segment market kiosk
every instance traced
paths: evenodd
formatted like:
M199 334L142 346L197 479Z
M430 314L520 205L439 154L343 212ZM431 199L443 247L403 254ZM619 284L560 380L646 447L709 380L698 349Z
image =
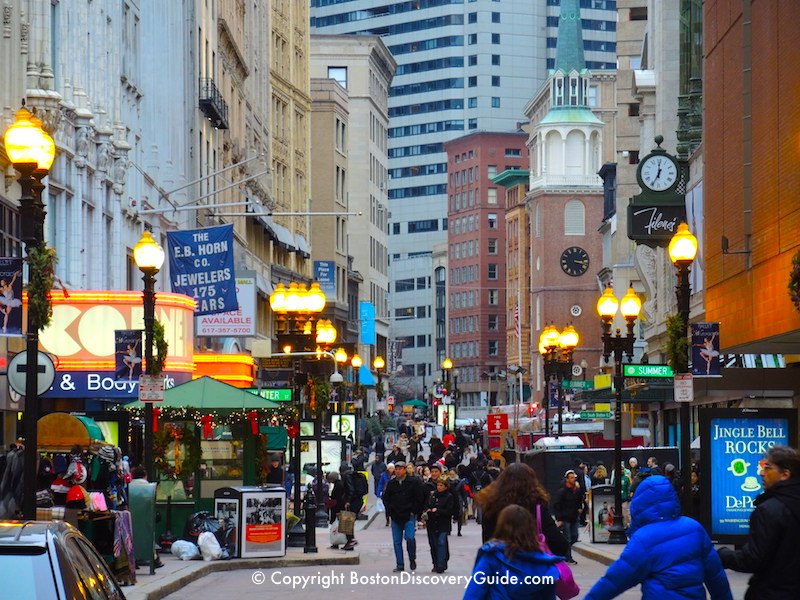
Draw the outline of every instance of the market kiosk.
M269 464L269 452L286 450L288 438L283 423L293 417L292 406L284 406L247 391L206 376L165 391L164 401L154 405L154 465L158 477L157 510L167 516L167 501L170 497L171 520L178 536L191 513L199 511L214 512L214 496L218 489L257 485L262 478L261 467ZM134 402L125 406L137 416L143 412L144 403ZM157 540L168 520L163 518L157 526Z

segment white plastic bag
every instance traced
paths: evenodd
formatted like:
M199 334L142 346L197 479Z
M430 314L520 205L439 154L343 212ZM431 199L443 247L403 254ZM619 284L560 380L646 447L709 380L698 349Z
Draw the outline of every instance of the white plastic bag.
M377 498L375 506L375 511L379 513L381 513L385 512L385 507L383 502L381 498Z
M180 559L186 561L201 557L200 556L200 550L194 543L183 540L176 540L171 547L171 553Z
M338 518L330 527L330 540L331 546L346 544L347 540L346 535L338 531L339 523Z
M214 534L209 532L202 532L198 539L198 545L204 561L219 560L222 555L222 550L220 545Z

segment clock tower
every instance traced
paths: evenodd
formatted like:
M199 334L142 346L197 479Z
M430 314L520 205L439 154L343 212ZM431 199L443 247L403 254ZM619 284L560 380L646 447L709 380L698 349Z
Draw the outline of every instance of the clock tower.
M574 379L592 378L600 361L601 350L600 327L594 306L600 294L596 276L602 267L602 237L598 231L603 215L603 185L597 173L603 163L603 132L605 124L591 109L603 88L585 67L579 0L562 0L555 66L539 99L545 109L530 111L532 130L529 142L531 159L530 189L526 201L531 230L530 270L532 363L535 367L534 394L541 398L545 389L542 360L536 346L542 329L552 322L559 331L571 322L581 338L572 358L575 364ZM580 367L582 362L589 366L584 372Z

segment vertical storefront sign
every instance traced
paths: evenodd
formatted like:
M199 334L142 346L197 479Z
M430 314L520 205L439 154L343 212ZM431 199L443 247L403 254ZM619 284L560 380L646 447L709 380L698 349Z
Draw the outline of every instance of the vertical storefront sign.
M0 336L22 336L22 257L1 257L0 262Z
M692 374L696 377L721 377L720 368L720 324L716 322L708 322L704 323L691 323L692 355Z
M194 298L197 304L195 311L196 316L234 311L238 309L234 271L233 225L220 226L193 230L167 233L169 259L172 291Z
M122 380L131 381L138 379L142 372L142 359L143 355L142 330L115 330L114 334L115 356L115 364L114 381Z
M706 503L706 524L712 539L718 543L744 543L749 532L749 519L754 507L754 501L764 490L762 484L760 462L770 447L777 445L796 446L796 431L797 411L793 409L709 409L700 411L701 435L700 445L702 450L700 496Z
M372 345L376 345L376 328L375 324L376 314L375 307L371 302L361 301L359 305L360 320L361 324L360 341L363 344Z

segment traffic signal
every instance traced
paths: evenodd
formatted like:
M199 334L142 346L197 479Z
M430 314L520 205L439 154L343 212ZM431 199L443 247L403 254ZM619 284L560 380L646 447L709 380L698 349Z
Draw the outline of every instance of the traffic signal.
M438 406L438 400L439 399L435 398L433 400L433 406L436 407Z
M529 404L529 416L533 417L538 409L539 406L538 403L533 402Z

